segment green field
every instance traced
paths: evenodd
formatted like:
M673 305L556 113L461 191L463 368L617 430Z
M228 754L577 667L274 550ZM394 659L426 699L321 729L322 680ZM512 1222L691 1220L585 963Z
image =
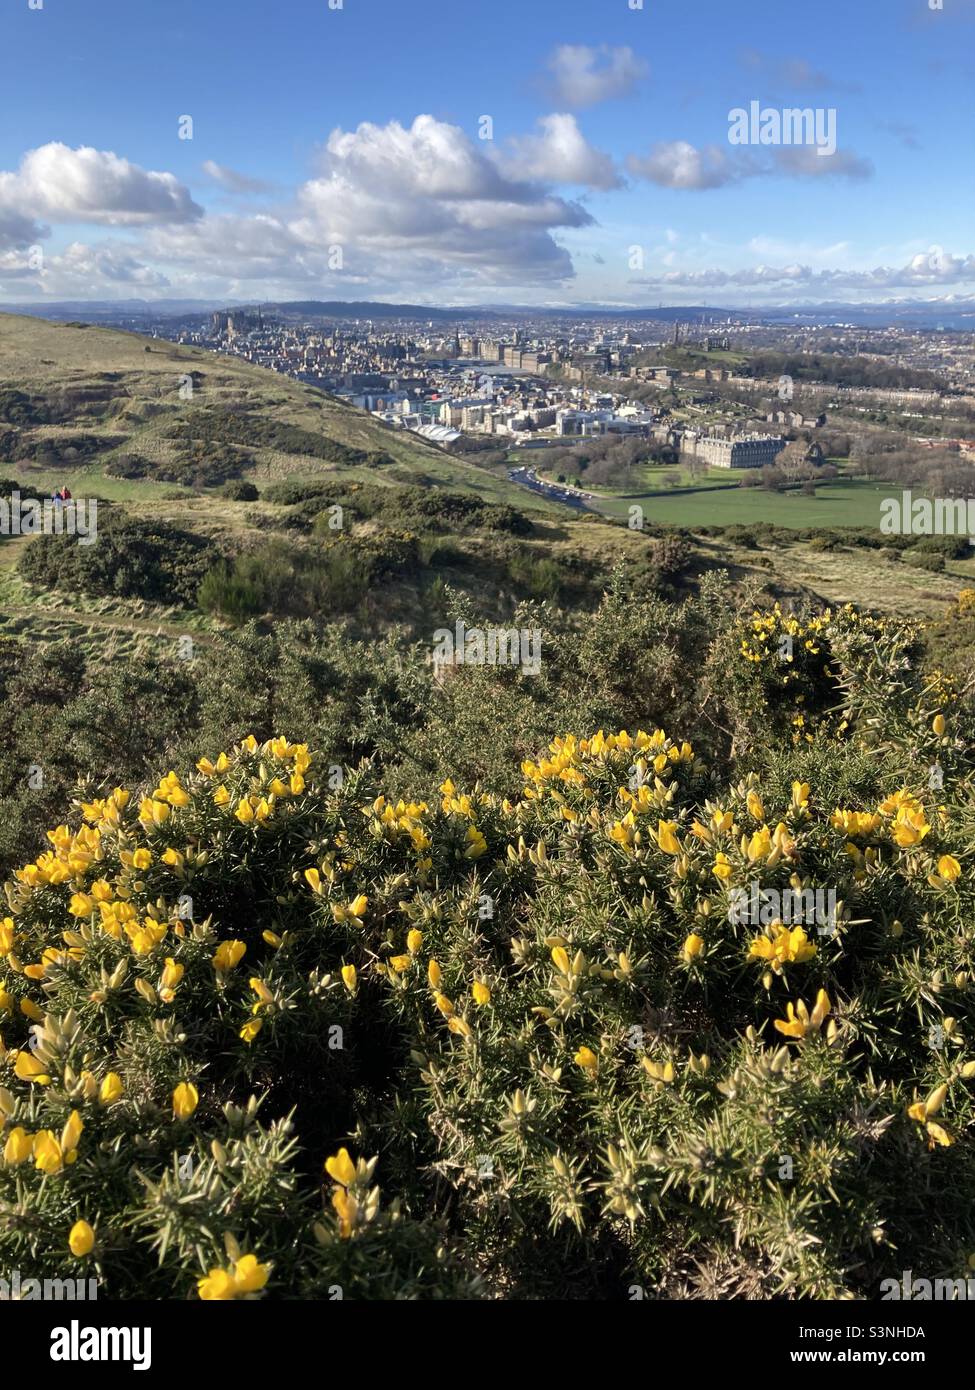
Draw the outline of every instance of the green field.
M631 506L637 504L643 506L646 521L689 526L740 524L766 522L793 528L879 526L881 500L892 493L891 485L855 479L839 479L818 487L814 498L798 492L776 493L759 488L734 487L668 496L659 492L623 497L600 497L591 503L594 508L612 517L627 517Z

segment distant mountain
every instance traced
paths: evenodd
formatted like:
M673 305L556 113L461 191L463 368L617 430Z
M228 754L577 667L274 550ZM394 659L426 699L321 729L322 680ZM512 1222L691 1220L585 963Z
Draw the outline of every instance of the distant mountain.
M434 307L430 305L376 301L321 301L134 299L111 301L72 301L0 305L9 312L56 320L74 319L131 326L167 318L185 318L231 308L258 308L288 318L354 319L379 321L400 319L448 324L523 318L564 320L599 319L640 322L752 323L773 325L812 326L841 322L864 327L897 327L975 331L975 299L950 297L932 300L894 300L879 304L820 303L752 306L747 308L699 305L633 306L587 303L571 306L542 306L503 304Z
M473 316L470 309L441 308L412 304L400 304L375 301L310 301L262 302L263 309L296 316L371 319L390 319L401 318L413 320L450 321ZM474 310L475 317L498 317L496 309Z
M114 320L126 315L153 316L188 313L203 313L227 307L238 307L235 301L174 299L149 300L133 298L116 300L74 300L51 302L9 302L0 304L0 311L43 318L58 319L73 317L88 321L109 318Z

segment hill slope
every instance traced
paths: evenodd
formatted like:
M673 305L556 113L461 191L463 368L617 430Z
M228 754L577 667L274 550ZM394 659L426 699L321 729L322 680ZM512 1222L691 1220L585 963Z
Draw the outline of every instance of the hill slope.
M491 499L526 502L521 490L411 434L386 428L367 414L299 382L233 358L111 329L71 323L56 324L25 316L0 314L0 465L41 489L83 473L88 490L120 498L177 484L192 486L217 484L235 476L262 481L340 471L378 482L420 482L472 491Z

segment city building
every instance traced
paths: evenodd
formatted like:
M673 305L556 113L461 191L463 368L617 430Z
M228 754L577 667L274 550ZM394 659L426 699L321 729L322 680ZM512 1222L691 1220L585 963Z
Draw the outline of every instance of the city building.
M705 436L692 441L687 433L682 443L683 452L692 454L709 466L723 468L756 468L771 465L784 448L786 441L782 436L756 434L735 436L728 438Z

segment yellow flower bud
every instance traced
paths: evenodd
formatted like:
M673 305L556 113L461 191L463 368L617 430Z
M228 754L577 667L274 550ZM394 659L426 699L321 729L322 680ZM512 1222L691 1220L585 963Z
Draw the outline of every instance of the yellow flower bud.
M172 1099L174 1116L180 1120L188 1119L194 1112L198 1105L199 1097L197 1088L192 1083L182 1082L174 1089Z
M95 1244L95 1234L93 1228L85 1220L78 1220L71 1229L68 1240L69 1248L74 1256L80 1258L89 1254Z

